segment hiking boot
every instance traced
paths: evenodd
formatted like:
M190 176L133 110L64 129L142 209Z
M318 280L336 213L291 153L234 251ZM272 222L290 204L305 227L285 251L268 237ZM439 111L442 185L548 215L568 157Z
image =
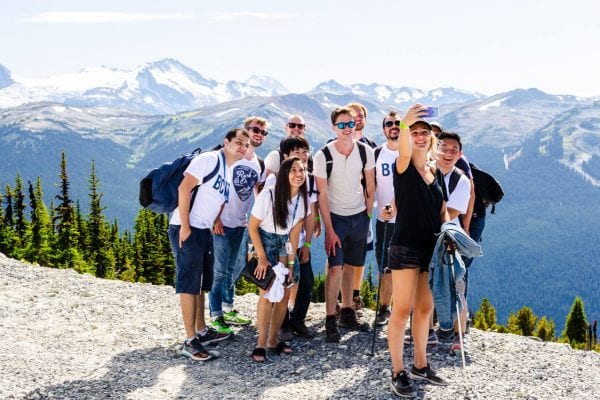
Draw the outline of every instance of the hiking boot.
M355 311L351 308L342 308L340 315L339 326L346 329L365 332L369 331L369 324L366 322L360 322L357 316Z
M341 338L341 335L338 328L336 319L334 318L326 318L325 325L325 333L326 339L325 337L326 342L339 342Z
M434 370L430 368L429 364L422 368L418 369L413 365L411 371L411 376L413 379L426 381L435 385L444 386L448 384L445 380L436 374Z
M429 332L427 344L427 347L431 347L429 348L436 347L438 344L438 338L434 330L432 328Z
M278 333L278 337L280 341L288 341L293 339L295 337L290 329L289 324L286 324L286 326L281 326L283 327L279 329Z
M251 319L250 318L246 318L240 315L238 311L234 309L235 310L233 310L229 312L225 312L223 315L225 322L226 322L231 325L245 326L250 324L251 323Z
M438 341L442 343L452 343L454 334L452 330L447 330L438 329L437 333Z
M212 322L212 328L218 332L218 333L227 334L232 334L233 332L231 328L229 326L225 321L223 316L219 316L213 321Z
M336 319L339 319L341 311L341 308L339 303L336 303L335 314Z
M392 379L391 384L391 388L392 392L398 396L408 398L413 398L417 396L417 391L413 387L410 382L408 375L404 370L400 370Z
M464 349L465 355L467 352L467 340L466 336L463 335L462 347L461 344L459 334L455 334L453 340L452 345L450 350L450 354L452 354L456 356L461 356L461 353Z
M352 303L353 301L352 309L356 312L358 316L362 316L362 311L361 311L364 305L363 301L361 296L355 296L354 295Z
M315 333L314 331L306 326L304 321L298 321L290 320L289 324L290 328L291 331L295 334L300 337L306 338L310 338L314 337Z
M184 341L181 352L182 355L196 361L207 361L217 357L215 354L210 352L205 349L197 337L190 341Z
M232 335L229 333L220 333L215 329L209 327L207 333L204 335L197 334L197 338L201 343L203 345L207 345L219 342L224 340L230 337Z
M381 306L376 316L375 323L376 325L380 326L387 325L390 317L391 313L387 306Z

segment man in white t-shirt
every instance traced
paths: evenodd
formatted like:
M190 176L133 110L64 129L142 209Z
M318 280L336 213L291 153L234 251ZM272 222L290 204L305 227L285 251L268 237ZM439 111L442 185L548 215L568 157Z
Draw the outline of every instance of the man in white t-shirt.
M180 217L172 216L169 235L177 239L175 243L179 245L173 249L176 255L176 293L180 295L180 305L187 338L182 347L182 355L197 361L205 361L216 357L216 354L206 351L204 345L223 340L230 336L207 327L204 318L204 293L212 289L213 271L213 243L211 231L215 220L221 211L223 204L228 201L231 183L231 166L237 161L244 157L249 145L249 136L245 129L231 129L224 138L224 146L221 150L202 153L193 159L184 173L184 177L178 189L178 209L174 213ZM217 173L205 183L201 182L217 168ZM196 194L192 205L192 190L198 186Z
M326 301L326 341L338 343L341 338L336 319L337 298L341 287L342 291L342 304L339 323L341 327L354 330L367 331L369 327L368 323L360 323L352 306L352 294L354 279L354 268L364 265L366 253L366 244L375 191L374 174L374 160L373 151L367 146L353 139L352 135L355 124L352 110L348 108L338 108L331 113L332 128L337 137L314 155L314 174L317 184L319 206L325 229L325 249L328 256L328 270L325 283ZM364 174L366 190L361 183ZM364 167L361 152L366 159Z
M391 314L390 309L392 289L391 271L388 267L388 247L395 225L395 218L396 212L394 198L393 171L398 153L398 139L400 131L400 124L401 118L392 110L383 120L382 127L386 142L375 150L376 189L375 196L378 212L376 223L375 248L376 261L379 268L380 290L379 301L379 310L377 310L376 325L386 325Z
M346 105L346 106L354 111L355 128L352 136L356 140L367 145L374 150L377 146L375 142L363 134L367 119L367 108L362 104L358 102L352 102ZM354 268L353 304L354 310L358 312L363 308L363 302L360 293L364 272L364 266ZM373 236L372 225L369 223L369 233L367 239L367 251L373 250Z
M461 139L458 134L451 132L442 132L437 137L438 141L435 151L436 165L443 174L448 196L448 200L446 206L449 216L452 222L460 226L459 216L464 214L468 211L471 189L471 182L467 176L456 166L457 161L462 157L462 148ZM464 306L461 312L460 317L462 331L464 336L467 323L467 312L468 308L465 296L465 281L462 279L456 282L457 291L462 298ZM454 336L451 351L460 353L461 349L458 326L457 322L454 323ZM463 344L467 344L463 336Z
M231 166L232 173L231 188L229 198L220 215L216 220L213 229L214 253L214 281L208 297L212 327L221 333L231 334L232 330L229 325L238 325L242 326L251 324L251 319L245 317L233 308L234 294L234 273L241 269L240 263L244 261L242 257L238 257L241 250L245 253L244 249L240 249L246 230L248 212L252 204L257 187L265 180L264 162L255 154L255 150L263 143L264 138L267 134L268 123L263 117L250 116L244 122L244 127L250 135L250 145L244 157Z
M301 115L293 114L288 117L285 127L286 137L305 137L306 124ZM279 148L271 151L265 158L265 164L267 171L267 175L273 174L277 174L279 170L281 162L283 161L283 155Z

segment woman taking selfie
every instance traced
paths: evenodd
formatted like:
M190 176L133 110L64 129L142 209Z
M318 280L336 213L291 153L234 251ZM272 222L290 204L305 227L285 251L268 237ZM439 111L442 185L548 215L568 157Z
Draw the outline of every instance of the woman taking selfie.
M414 339L414 361L409 375L414 379L422 380L439 385L447 384L429 366L426 355L426 348L430 317L433 310L433 299L428 284L428 268L442 223L448 220L442 192L437 180L435 168L428 164L428 152L433 146L434 140L429 123L421 119L427 112L427 108L418 104L412 106L401 121L398 148L399 153L394 170L394 190L397 213L395 228L390 242L388 263L392 271L393 305L388 330L388 344L392 361L393 373L391 387L394 393L403 397L414 397L416 393L404 368L403 356L404 344L404 332L409 315L413 311L411 331Z
M265 188L257 197L254 204L248 226L248 232L258 258L258 265L254 275L261 280L268 270L280 262L288 268L288 274L283 298L278 303L272 303L264 297L267 290L260 290L257 311L258 342L251 356L255 362L266 362L266 349L274 350L278 353L290 354L293 350L286 342L278 340L278 332L286 313L289 294L289 287L294 281L294 267L298 241L303 221L307 214L307 191L305 183L305 169L301 160L297 157L291 157L284 161L277 176L275 186Z

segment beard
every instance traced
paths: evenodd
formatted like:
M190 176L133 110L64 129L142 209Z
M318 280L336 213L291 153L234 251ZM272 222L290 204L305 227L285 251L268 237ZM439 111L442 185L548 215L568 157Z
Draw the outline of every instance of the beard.
M256 148L262 145L262 140L261 142L257 142L251 139L250 140L250 145Z

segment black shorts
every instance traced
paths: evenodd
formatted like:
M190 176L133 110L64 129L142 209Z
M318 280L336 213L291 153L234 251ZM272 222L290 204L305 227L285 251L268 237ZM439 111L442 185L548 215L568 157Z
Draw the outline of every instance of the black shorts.
M433 253L433 249L426 249L397 245L390 245L389 247L388 262L389 268L393 270L412 269L418 268L420 272L428 272L429 266Z

